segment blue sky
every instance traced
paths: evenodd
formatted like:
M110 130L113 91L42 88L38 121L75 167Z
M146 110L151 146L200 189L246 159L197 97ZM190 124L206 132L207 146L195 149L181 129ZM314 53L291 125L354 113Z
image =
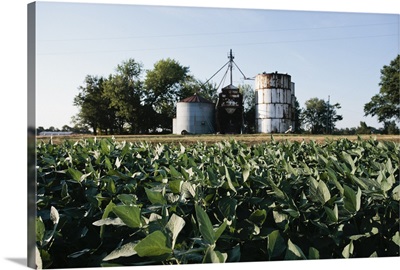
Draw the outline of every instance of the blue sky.
M258 73L276 71L290 74L296 85L296 95L302 108L306 100L316 97L340 103L342 107L338 112L344 119L336 124L338 128L359 126L360 121L365 121L369 126L381 127L376 118L364 117L363 106L379 91L380 69L394 59L399 52L399 15L349 12L329 12L226 8L207 8L159 6L37 2L37 60L36 73L37 83L36 118L37 126L61 128L64 124L71 125L71 117L79 111L72 103L86 75L108 76L114 72L117 65L130 58L143 63L145 69L151 69L158 60L172 58L189 67L192 75L199 79L208 80L227 60L227 54L231 48L235 56L235 61L247 77L255 77ZM245 83L254 86L254 81L245 81L239 71L235 69L233 77L236 85ZM218 85L222 73L213 79Z

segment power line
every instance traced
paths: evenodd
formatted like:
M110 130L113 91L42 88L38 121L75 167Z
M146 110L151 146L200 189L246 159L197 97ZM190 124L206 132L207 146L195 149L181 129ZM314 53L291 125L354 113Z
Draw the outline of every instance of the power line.
M126 52L152 51L165 50L189 49L206 48L220 47L233 46L246 46L263 45L274 44L306 42L332 41L353 39L374 38L386 37L395 36L399 36L396 34L386 34L384 35L380 35L358 36L349 37L329 38L310 39L298 40L275 41L259 42L247 43L227 44L205 45L188 46L172 47L150 48L129 49L125 50L110 50L88 51L65 52L43 53L37 53L37 55L45 56L46 55L60 55L83 54L109 53Z
M254 33L277 32L291 31L318 30L333 29L342 28L363 27L372 26L389 25L398 24L393 22L394 23L380 23L370 24L348 25L333 26L319 27L315 27L293 28L273 29L259 30L252 30L228 32L220 32L198 33L172 34L156 35L129 36L125 37L110 37L88 38L80 38L58 39L47 39L37 40L40 42L47 42L84 41L114 40L138 39L149 38L163 38L178 37L201 36L225 35L236 34L249 34Z

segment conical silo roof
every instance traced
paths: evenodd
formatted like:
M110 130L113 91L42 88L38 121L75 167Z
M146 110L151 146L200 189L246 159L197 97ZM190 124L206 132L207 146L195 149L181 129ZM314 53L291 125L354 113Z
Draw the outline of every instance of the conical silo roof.
M193 103L214 103L212 102L207 99L202 97L196 93L194 95L186 98L180 101L180 102Z

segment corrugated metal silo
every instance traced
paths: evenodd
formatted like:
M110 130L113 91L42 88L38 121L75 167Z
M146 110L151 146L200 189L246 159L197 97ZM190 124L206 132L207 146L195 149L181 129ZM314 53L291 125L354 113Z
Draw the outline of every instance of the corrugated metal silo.
M260 133L283 133L289 129L292 124L292 95L294 95L294 83L291 82L291 76L286 74L281 74L276 72L274 73L265 73L257 75L255 80L256 92L256 131Z
M173 124L173 134L181 134L185 131L192 134L205 134L214 133L215 117L215 104L197 94L192 96L184 99L177 103L176 117Z

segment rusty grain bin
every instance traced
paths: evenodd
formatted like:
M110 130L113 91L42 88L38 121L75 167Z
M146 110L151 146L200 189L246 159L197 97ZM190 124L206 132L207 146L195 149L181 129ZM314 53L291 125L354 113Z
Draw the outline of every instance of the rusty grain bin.
M289 129L292 124L292 95L294 95L294 85L291 81L291 76L286 74L281 74L276 72L274 73L264 73L257 75L255 80L256 100L256 131L259 133L283 133Z
M191 134L207 134L215 132L214 128L215 122L215 104L197 94L192 96L184 99L177 103L176 117L173 121L173 133L176 134L190 133Z
M216 128L218 133L225 134L241 134L243 129L243 95L240 93L239 88L231 84L224 87L219 95L219 97L216 108Z

